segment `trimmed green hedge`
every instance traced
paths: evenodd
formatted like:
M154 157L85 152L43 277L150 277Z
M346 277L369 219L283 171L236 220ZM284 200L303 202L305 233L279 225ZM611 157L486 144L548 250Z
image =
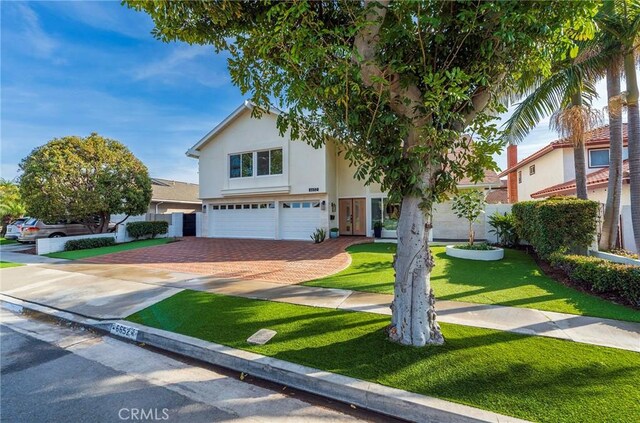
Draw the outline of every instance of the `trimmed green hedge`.
M562 197L539 201L527 201L514 204L512 210L515 222L515 228L519 238L525 240L530 243L541 257L547 258L553 253L559 251L565 252L569 251L584 250L592 244L595 237L598 211L598 203L593 201Z
M169 225L167 221L145 221L143 222L132 222L127 224L126 227L128 234L136 239L146 236L150 236L152 238L160 234L167 234Z
M72 251L79 250L96 248L114 245L116 240L112 237L104 237L102 238L89 238L74 240L66 241L64 249L66 251Z
M570 255L566 255L559 253L555 253L550 256L551 265L556 268L562 269L569 277L573 281L592 291L604 293L608 292L615 293L628 300L636 306L640 306L640 266L636 266L617 263L606 260L588 256Z

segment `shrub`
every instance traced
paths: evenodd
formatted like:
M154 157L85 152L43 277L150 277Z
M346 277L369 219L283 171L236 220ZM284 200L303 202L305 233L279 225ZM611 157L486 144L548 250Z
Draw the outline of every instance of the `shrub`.
M598 211L598 203L593 201L570 198L553 198L548 200L520 202L513 205L512 211L517 235L530 243L541 257L548 258L553 252L578 251L586 251L587 247L594 241L596 232L596 222Z
M562 269L568 276L573 281L594 292L609 293L615 293L629 301L636 306L640 306L640 267L617 263L593 257L574 255L565 255L557 252L550 256L551 265L556 268Z
M70 240L66 242L64 247L65 251L70 251L87 249L103 247L113 245L115 244L115 239L112 237L103 237L99 238L89 238L74 240Z
M145 236L149 236L152 238L160 234L167 234L169 225L167 221L145 221L143 222L132 222L127 224L126 227L128 233L132 238L138 239Z
M310 238L315 242L313 243L320 243L324 241L326 237L326 233L325 229L321 228L317 228L313 233Z
M469 244L473 246L475 235L472 225L477 219L484 210L486 203L485 195L481 192L476 190L466 190L456 195L452 202L452 210L457 217L468 221Z
M505 246L513 246L518 244L518 236L515 227L515 220L512 213L507 213L501 214L496 211L493 215L489 216L488 220L493 229L488 230L497 236L499 244Z
M477 250L484 251L497 249L487 244L483 242L484 243L470 244L456 245L453 247L457 249L472 250Z

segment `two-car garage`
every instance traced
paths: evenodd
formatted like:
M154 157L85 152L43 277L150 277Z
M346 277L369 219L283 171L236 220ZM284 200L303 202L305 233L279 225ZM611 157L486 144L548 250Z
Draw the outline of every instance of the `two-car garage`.
M251 238L297 240L308 240L316 228L323 227L324 213L319 200L302 200L298 201L288 201L242 202L211 205L209 211L209 236L216 238Z

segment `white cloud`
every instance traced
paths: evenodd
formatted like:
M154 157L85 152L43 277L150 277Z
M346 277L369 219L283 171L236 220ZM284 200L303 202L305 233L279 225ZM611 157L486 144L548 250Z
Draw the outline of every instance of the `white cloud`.
M160 81L167 84L175 84L181 81L188 80L192 80L204 86L214 88L222 86L230 83L230 79L226 73L219 73L200 58L214 57L214 51L212 47L207 46L179 44L174 46L170 52L164 57L145 63L133 71L133 76L135 80L151 80Z
M21 21L22 25L16 25L17 29L14 33L3 33L3 37L7 37L10 39L4 41L20 40L20 44L24 46L23 51L37 57L48 58L52 58L60 44L42 28L39 17L36 12L25 3L19 2L3 3L3 13L8 13L7 19L12 16L16 19L16 23Z

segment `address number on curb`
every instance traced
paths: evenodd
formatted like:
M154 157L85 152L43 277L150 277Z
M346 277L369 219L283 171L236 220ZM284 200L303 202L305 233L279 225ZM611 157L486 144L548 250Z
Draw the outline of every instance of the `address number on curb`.
M110 329L110 333L116 335L124 337L129 339L136 340L138 335L138 329L117 323L113 323Z

